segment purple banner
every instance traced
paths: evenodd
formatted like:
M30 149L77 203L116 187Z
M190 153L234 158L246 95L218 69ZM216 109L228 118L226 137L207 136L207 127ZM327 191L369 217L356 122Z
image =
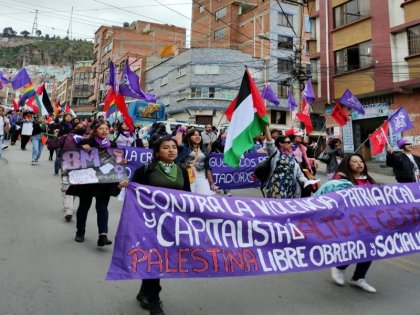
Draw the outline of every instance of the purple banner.
M213 178L216 184L219 189L238 189L260 187L260 181L254 181L253 174L255 168L258 163L267 158L267 154L253 153L248 153L242 157L238 168L232 168L223 162L223 154L209 154L209 164L212 171Z
M223 158L223 154L209 154L209 164L213 174L213 178L218 188L223 189L238 189L259 187L260 183L259 181L254 181L252 175L257 164L267 157L267 154L251 153L244 155L240 162L240 166L235 169L224 163ZM136 169L144 164L148 164L153 155L153 150L150 149L124 146L120 146L118 147L125 150L125 158L127 161L126 170L128 178L131 179Z
M305 271L394 257L420 252L420 187L418 183L355 187L317 197L294 199L274 199L207 196L131 183L128 188L116 237L112 260L107 276L108 280L167 278L245 276Z
M79 185L97 183L108 183L119 182L127 178L124 166L122 165L124 154L124 150L119 148L110 148L106 150L100 150L94 148L89 152L79 148L73 149L64 149L61 154L62 180L63 184Z

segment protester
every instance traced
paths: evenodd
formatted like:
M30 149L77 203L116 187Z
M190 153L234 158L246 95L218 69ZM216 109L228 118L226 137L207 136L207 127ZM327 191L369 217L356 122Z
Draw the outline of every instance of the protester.
M178 146L176 141L169 136L158 138L156 141L152 160L150 164L144 165L136 170L133 176L132 181L140 184L180 190L190 191L189 177L186 169L175 163L178 153ZM164 315L161 305L159 294L161 290L160 279L143 279L137 298L142 308L149 309L151 315Z
M168 135L165 124L161 123L157 123L159 124L156 124L156 128L154 133L151 133L151 135L149 141L149 147L153 148L154 147L154 143L161 137L166 136ZM152 132L153 132L153 127L151 131Z
M220 133L216 140L212 143L211 148L211 152L209 153L224 153L224 149L227 135L227 131L223 129L220 132ZM224 189L223 192L224 194L228 196L232 196L232 195L228 189Z
M186 128L180 127L175 137L179 146L179 152L177 160L182 166L186 167L189 173L191 189L192 192L208 195L214 194L217 190L217 188L213 180L211 170L208 161L208 153L205 147L204 147L200 131L195 129L190 129L182 139L182 136Z
M39 116L36 121L33 122L32 139L32 160L31 164L34 165L38 164L39 159L41 155L43 147L42 138L42 133L46 133L47 129L47 127L45 123L45 120L43 116Z
M12 146L15 145L16 139L17 141L17 136L15 135L17 131L16 130L16 123L18 122L19 116L17 112L16 111L12 111L9 119L10 123L10 132L9 130L10 135L10 139L11 143L10 143Z
M84 242L87 215L93 199L95 197L96 201L97 219L98 230L99 236L97 244L99 246L111 245L112 241L108 240L107 236L108 230L108 206L111 196L116 196L120 193L117 183L103 183L99 184L71 185L70 186L67 191L68 195L78 196L80 201L76 216L77 220L77 228L75 240L77 242ZM87 152L89 152L94 148L98 148L100 155L108 155L107 149L111 147L116 147L116 144L111 142L108 137L109 135L109 129L105 122L98 122L93 128L91 136L87 139L82 139L77 146L80 147Z
M83 138L86 131L85 127L82 123L78 123L74 128L68 135L64 135L58 138L54 139L48 139L47 144L49 149L54 150L59 148L61 153L63 149L69 149L76 148L78 144ZM62 200L63 204L64 217L67 221L71 221L74 214L74 202L75 196L67 195L66 193L69 187L69 185L61 183ZM58 130L56 132L58 135Z
M126 123L122 122L116 129L115 136L113 142L120 146L132 146L135 144L135 140L133 135L130 131Z
M326 167L327 179L330 180L332 179L336 172L338 167L342 160L344 153L342 149L342 144L341 140L337 138L334 138L329 141L328 146L325 152L328 154L329 160Z
M73 130L73 126L72 122L73 118L71 114L67 113L62 116L62 120L61 121L59 116L58 120L54 131L57 135L57 133L55 130L58 130L58 134L59 137L67 135ZM61 155L59 147L55 152L56 154L56 158L54 164L54 175L58 175L61 167Z
M301 194L301 189L300 184L305 185L308 180L302 172L299 165L295 159L291 145L291 139L286 136L279 136L274 140L272 139L268 124L266 130L267 138L266 145L268 156L270 157L274 155L271 159L271 170L267 186L267 197L272 198L299 198Z
M0 159L2 155L3 145L5 134L9 132L10 128L10 124L9 120L5 115L5 108L1 106L0 107Z
M398 147L403 151L399 152L394 152L392 146L388 145L387 148L386 165L393 168L393 171L395 175L397 182L401 183L412 182L420 182L420 157L412 154L413 148L412 142L405 138L401 138L397 143Z
M202 134L203 145L204 147L208 151L210 151L212 143L216 140L217 136L217 134L218 133L214 132L213 127L211 124L206 124L205 127L204 131Z
M21 122L19 124L21 132L21 150L26 150L26 146L29 141L32 134L33 128L33 112L26 112L24 113L23 114L23 118Z
M344 158L338 167L336 173L333 177L333 179L344 179L349 181L355 185L370 185L375 183L368 173L366 163L361 155L354 153L344 157ZM371 293L376 293L376 289L364 280L368 270L372 262L368 260L368 262L357 263L354 273L350 281L350 285ZM342 286L345 284L345 270L349 265L345 265L331 268L331 274L335 283Z

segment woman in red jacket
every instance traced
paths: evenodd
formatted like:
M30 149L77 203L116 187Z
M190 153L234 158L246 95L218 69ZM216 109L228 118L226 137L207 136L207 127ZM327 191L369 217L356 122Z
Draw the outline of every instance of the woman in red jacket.
M347 179L355 185L370 185L375 183L368 173L365 160L361 155L354 153L345 157L339 165L336 173L332 179ZM367 292L376 293L376 289L367 283L365 279L366 274L372 262L368 260L368 262L357 263L356 268L350 283L351 286L357 287ZM348 265L331 268L331 275L336 284L343 286L345 284L344 275L345 270L348 266Z

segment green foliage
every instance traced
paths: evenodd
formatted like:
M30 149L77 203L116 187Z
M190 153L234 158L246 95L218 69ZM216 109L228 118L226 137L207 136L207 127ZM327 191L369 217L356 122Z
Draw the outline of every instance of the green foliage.
M61 66L66 65L70 66L77 61L84 60L93 60L93 44L89 42L59 39L55 39L50 37L50 38L35 40L28 44L16 47L0 48L0 67L20 68L24 57L25 57L25 63L35 65L52 65Z

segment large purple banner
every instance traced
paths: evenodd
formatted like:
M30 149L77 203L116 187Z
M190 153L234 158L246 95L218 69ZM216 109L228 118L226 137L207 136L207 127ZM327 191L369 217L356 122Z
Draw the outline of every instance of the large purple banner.
M252 177L255 168L258 163L267 158L267 154L251 153L244 155L240 162L239 168L233 169L223 162L223 154L209 154L209 163L212 170L213 178L216 184L219 189L237 189L259 187L260 183L259 181L254 181L253 176ZM126 166L127 176L131 179L132 176L137 168L149 162L152 157L153 150L144 148L140 148L123 146L118 147L125 150L125 157L128 161Z
M207 196L129 183L116 237L113 255L107 278L111 280L161 278L247 276L312 270L366 261L388 258L420 252L420 187L418 183L357 187L315 197L295 199L242 198L218 196Z

